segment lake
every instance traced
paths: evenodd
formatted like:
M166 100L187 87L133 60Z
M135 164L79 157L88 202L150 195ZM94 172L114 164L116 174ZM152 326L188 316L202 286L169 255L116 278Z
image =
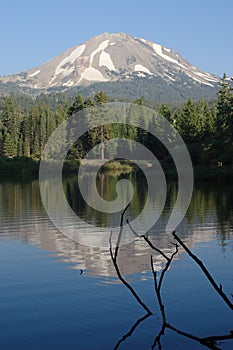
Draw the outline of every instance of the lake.
M108 239L104 245L92 244L95 237L99 237L103 229L111 231L110 227L118 227L120 220L120 213L108 214L99 212L89 207L79 192L76 175L63 177L63 186L66 197L74 212L86 222L95 227L95 231L89 237L81 223L77 230L81 232L76 241L60 232L49 219L41 201L38 179L23 178L19 180L8 178L2 178L0 184L0 350L52 350L79 349L83 350L96 349L151 349L155 344L154 349L203 349L208 348L196 339L191 339L187 334L197 338L226 335L233 329L232 311L215 291L200 268L181 247L174 257L162 283L161 296L165 309L167 322L186 334L179 334L174 330L167 328L156 345L155 339L161 328L162 318L155 289L150 257L153 255L153 267L159 279L166 262L160 254L151 248L144 239L136 236L131 243L120 246L117 257L117 266L121 275L138 295L140 299L153 314L147 316L145 310L138 302L127 287L119 278L110 253ZM210 183L204 182L195 184L192 200L186 215L176 232L182 240L203 263L231 301L233 290L233 185L225 183ZM147 187L143 175L138 172L129 174L100 174L97 180L97 186L102 197L109 201L116 197L115 187L119 179L126 178L130 180L134 189L134 196L125 216L132 220L141 212L148 196L147 214L152 216L158 205L156 194L147 193ZM164 209L160 218L150 231L148 237L151 243L170 257L175 250L173 237L165 233L165 227L176 199L177 185L174 181L167 184L167 196ZM233 349L233 339L222 339L213 349Z

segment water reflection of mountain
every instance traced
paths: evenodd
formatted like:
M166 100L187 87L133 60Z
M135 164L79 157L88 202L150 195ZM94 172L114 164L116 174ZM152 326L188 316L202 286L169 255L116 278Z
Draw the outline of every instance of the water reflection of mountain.
M0 233L3 238L10 239L19 239L25 242L38 245L43 249L54 253L72 264L72 268L86 269L93 275L115 276L115 271L110 258L109 249L85 246L70 240L65 237L55 229L48 219L41 203L38 183L36 179L27 183L20 183L6 182L0 184L1 206L1 226ZM188 213L177 231L182 238L192 247L201 242L208 242L217 238L221 243L233 233L233 214L232 201L233 189L229 186L224 185L216 187L208 185L196 186ZM123 274L129 274L150 270L150 257L151 251L143 240L137 240L132 243L121 248L119 255L119 266ZM151 232L151 238L154 244L168 253L174 249L169 243L171 238L163 235L162 228L168 217L176 196L176 188L175 184L170 184L168 190L168 196L165 210L161 218L158 229ZM136 192L130 215L135 216L142 205L144 192L140 180L131 175L135 186L141 189ZM65 179L64 188L69 185L70 189L70 196L74 195L77 200L77 191L71 191L75 184L75 179ZM111 179L107 178L108 187L104 186L105 196L111 197L111 191L114 191L115 179L111 185ZM163 260L159 256L155 256L154 260L158 270ZM96 224L106 224L106 217L102 222L99 216ZM95 218L89 213L89 219L95 222ZM153 208L154 198L151 198L151 211ZM85 216L85 203L82 203L83 212Z

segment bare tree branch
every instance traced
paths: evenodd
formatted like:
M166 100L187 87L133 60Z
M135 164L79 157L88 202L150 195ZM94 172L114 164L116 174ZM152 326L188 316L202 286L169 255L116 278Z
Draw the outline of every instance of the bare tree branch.
M149 239L146 235L138 235L135 231L130 224L128 220L126 220L127 223L131 230L133 234L137 236L139 238L143 238L152 249L156 251L161 255L168 261L169 259L168 255L167 257L166 255L163 251L153 245Z
M166 325L167 324L163 323L159 332L156 336L153 344L151 348L153 350L157 344L159 349L160 350L162 349L161 341L161 338L164 334L166 329Z
M233 305L226 295L223 291L222 289L222 285L218 286L217 284L205 266L201 260L194 254L191 251L184 243L175 233L175 232L176 231L172 232L173 237L175 238L188 254L199 266L206 276L209 281L212 285L216 291L222 298L229 307L232 311L233 309Z
M129 205L124 209L124 210L121 215L120 228L117 243L114 254L113 253L111 238L112 238L112 232L109 239L110 247L110 252L111 258L113 262L117 275L121 282L129 289L131 293L140 305L145 309L149 316L150 315L154 314L152 312L141 299L130 284L125 280L121 274L120 270L117 263L117 258L120 245L120 242L123 231L123 221L125 213Z
M162 285L165 275L178 251L179 245L176 243L170 243L175 246L175 250L169 258L162 250L154 246L146 235L138 235L133 229L128 220L126 221L134 235L145 240L151 249L157 252L166 260L166 263L160 274L159 279L154 267L153 261L153 257L151 254L151 269L153 274L155 291L161 315L162 321L161 327L154 340L152 347L153 350L157 345L160 350L162 350L161 338L164 334L167 328L185 337L196 341L212 350L221 350L217 344L218 341L223 340L233 339L233 331L225 335L219 335L204 337L199 337L177 328L167 322L165 310L161 294ZM116 350L124 340L132 334L139 324L152 314L149 308L143 302L128 282L121 275L117 262L117 257L123 232L123 219L128 206L127 206L121 214L120 229L114 254L111 241L112 233L109 240L110 244L110 251L111 257L119 279L130 291L137 301L147 312L145 316L136 321L129 331L119 340L114 349ZM184 249L188 254L200 267L214 288L232 310L233 309L233 305L225 294L222 289L222 285L218 286L200 259L198 259L175 233L175 230L172 234L174 238Z
M162 300L160 290L162 281L160 284L160 282L162 277L162 280L164 275L163 273L163 277L162 274L159 281L159 285L158 286L157 279L157 273L154 269L153 262L153 257L151 254L151 266L153 274L154 280L154 284L155 290L159 305L161 313L163 323L166 324L166 318L164 306ZM163 272L165 270L164 268ZM160 285L160 288L159 286Z
M157 298L162 318L162 324L161 328L159 332L156 336L152 347L153 350L158 343L159 350L162 349L161 340L161 336L165 334L164 333L167 327L167 323L165 309L162 299L161 292L162 283L166 272L168 269L174 257L178 252L178 246L179 245L175 244L176 249L169 259L168 257L167 263L163 269L158 282L157 281L157 273L154 268L153 260L153 256L151 254L151 267L154 279L154 285Z
M176 243L175 246L176 248L174 252L168 260L166 264L164 269L162 271L161 276L159 282L158 288L159 292L160 292L163 279L166 272L170 266L174 257L178 252L178 246Z
M220 350L222 349L216 346L215 342L211 342L208 338L203 338L195 336L189 333L183 331L175 327L170 324L167 323L166 326L166 328L168 328L179 334L184 336L195 341L196 341L212 350Z
M233 331L230 331L230 334L222 335L217 335L211 336L204 338L203 339L207 341L215 341L226 340L233 339Z
M151 316L151 315L147 313L147 314L142 317L135 322L134 324L126 334L122 336L123 337L119 340L114 348L114 350L117 350L122 342L124 342L127 338L131 336L135 330L139 325L142 322L147 318Z

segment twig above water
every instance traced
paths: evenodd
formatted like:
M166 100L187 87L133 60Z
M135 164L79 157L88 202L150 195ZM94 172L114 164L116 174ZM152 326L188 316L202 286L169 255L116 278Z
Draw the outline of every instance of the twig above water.
M232 311L233 309L233 305L232 303L224 292L223 293L222 285L218 286L214 279L201 260L193 253L191 251L180 238L176 235L175 230L172 234L175 239L184 249L188 254L199 266L203 272L206 276L209 281L216 291L221 297L225 302Z

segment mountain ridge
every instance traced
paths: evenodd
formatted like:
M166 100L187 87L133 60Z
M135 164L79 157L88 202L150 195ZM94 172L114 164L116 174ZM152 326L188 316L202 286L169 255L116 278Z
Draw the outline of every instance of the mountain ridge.
M139 81L141 77L145 80L161 81L166 85L174 87L183 86L187 91L195 87L200 87L204 90L208 91L207 95L212 96L212 91L215 93L217 84L219 80L218 76L203 72L199 69L191 64L175 51L171 49L150 41L143 38L133 37L124 33L112 33L105 32L86 41L77 46L70 48L43 64L39 66L22 73L0 77L0 92L8 88L9 91L17 89L26 92L46 92L53 90L66 91L70 89L79 87L84 88L97 83L102 83L130 82Z

